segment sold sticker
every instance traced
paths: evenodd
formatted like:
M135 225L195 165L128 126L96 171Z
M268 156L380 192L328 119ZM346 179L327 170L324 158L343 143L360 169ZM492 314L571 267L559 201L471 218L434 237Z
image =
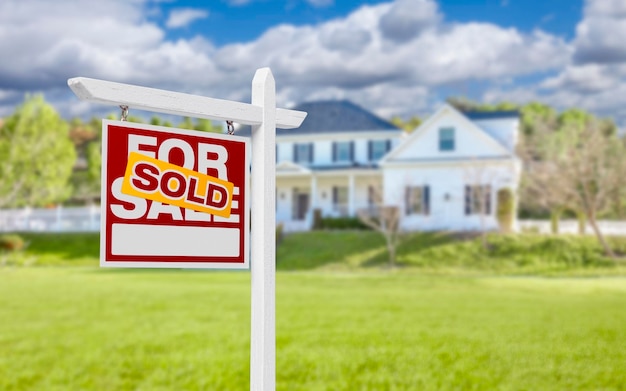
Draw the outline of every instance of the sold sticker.
M207 213L227 218L230 216L234 189L233 183L160 160L146 156L137 152L129 152L128 160L121 190L124 194L137 197Z

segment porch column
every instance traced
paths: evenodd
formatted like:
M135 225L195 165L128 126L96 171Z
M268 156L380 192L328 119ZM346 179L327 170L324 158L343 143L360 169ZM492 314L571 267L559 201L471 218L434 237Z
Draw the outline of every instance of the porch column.
M349 179L348 188L348 212L349 216L354 216L355 214L355 204L354 200L355 196L355 179L353 174L350 174L348 178Z
M311 181L310 185L311 191L310 208L312 212L316 207L317 195L317 178L315 174L311 174Z

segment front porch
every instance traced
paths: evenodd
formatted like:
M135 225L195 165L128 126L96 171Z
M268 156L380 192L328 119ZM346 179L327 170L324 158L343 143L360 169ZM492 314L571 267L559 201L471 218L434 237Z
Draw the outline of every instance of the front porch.
M374 192L378 192L382 185L382 175L379 170L371 168L351 168L320 170L314 170L299 166L281 170L279 165L276 175L276 223L283 223L285 232L303 231L310 230L313 225L314 210L319 209L324 217L340 217L355 216L358 209L372 206L375 201Z

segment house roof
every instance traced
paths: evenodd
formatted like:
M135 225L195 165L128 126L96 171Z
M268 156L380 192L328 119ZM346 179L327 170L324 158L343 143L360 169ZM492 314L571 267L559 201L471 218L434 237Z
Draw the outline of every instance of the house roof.
M471 120L488 120L493 119L512 118L516 118L520 117L520 112L517 110L510 110L508 111L470 111L466 112L464 111L461 113Z
M465 122L465 128L470 131L479 136L486 142L492 145L497 150L504 155L510 156L509 152L504 145L476 124L474 119L470 118L467 114L458 110L450 104L445 103L439 110L425 121L405 139L401 143L398 147L390 151L380 160L379 164L383 165L392 161L405 160L403 159L398 159L398 155L406 148L422 136L440 116L449 113L456 116Z
M307 116L301 126L296 129L276 129L276 135L293 135L327 133L342 132L377 131L401 131L398 127L349 101L345 100L339 101L319 101L303 103L293 108L295 110L308 112ZM245 126L236 132L237 135L250 137L251 133L251 127Z

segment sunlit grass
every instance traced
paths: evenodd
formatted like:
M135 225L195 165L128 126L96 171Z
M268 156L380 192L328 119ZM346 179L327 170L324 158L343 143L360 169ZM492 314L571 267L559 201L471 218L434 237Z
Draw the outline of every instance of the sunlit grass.
M626 380L626 281L622 278L598 279L566 279L425 277L410 273L277 273L277 389L282 390L497 390L623 390ZM4 268L0 268L0 390L240 390L248 388L250 299L248 272L123 271L88 268Z

